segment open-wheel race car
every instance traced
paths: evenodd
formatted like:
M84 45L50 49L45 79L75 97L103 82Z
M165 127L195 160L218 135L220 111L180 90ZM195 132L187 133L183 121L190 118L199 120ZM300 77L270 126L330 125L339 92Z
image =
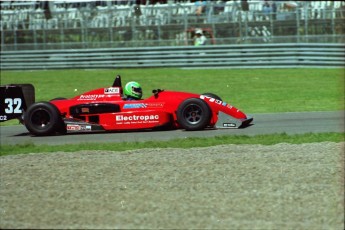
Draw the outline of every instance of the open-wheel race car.
M0 120L3 121L17 118L23 123L31 134L39 136L81 132L122 131L150 129L148 130L177 129L183 129L191 131L197 130L221 128L241 128L250 125L253 119L231 105L222 101L217 95L211 93L197 94L193 93L172 91L157 89L152 91L153 95L145 99L137 100L128 100L124 97L121 81L121 77L117 75L111 87L99 88L82 94L69 99L61 98L57 98L47 102L35 102L35 98L34 87L30 84L5 85L0 87L1 91L0 97L1 101L0 112Z

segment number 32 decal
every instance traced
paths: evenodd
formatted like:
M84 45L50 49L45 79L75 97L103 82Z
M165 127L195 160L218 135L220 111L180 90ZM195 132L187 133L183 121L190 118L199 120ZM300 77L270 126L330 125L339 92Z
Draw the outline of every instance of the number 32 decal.
M21 113L22 113L22 108L21 110L22 103L22 99L20 98L6 98L5 100L5 104L7 104L7 108L5 108L5 113L9 114L16 113L14 114Z

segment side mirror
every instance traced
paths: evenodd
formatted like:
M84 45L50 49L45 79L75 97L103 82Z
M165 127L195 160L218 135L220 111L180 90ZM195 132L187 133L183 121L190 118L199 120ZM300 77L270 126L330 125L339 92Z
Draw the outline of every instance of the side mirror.
M161 89L155 89L153 90L152 91L153 95L154 93L155 98L157 98L159 93L165 91Z

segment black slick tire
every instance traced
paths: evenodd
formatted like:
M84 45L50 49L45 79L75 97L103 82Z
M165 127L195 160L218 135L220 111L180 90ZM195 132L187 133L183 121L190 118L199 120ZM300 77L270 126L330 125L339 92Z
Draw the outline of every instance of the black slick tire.
M39 102L33 104L29 107L25 113L24 118L24 123L26 127L30 132L32 134L39 136L51 135L57 133L55 132L61 131L64 125L62 120L60 116L59 110L52 104L48 102Z
M179 106L177 110L177 120L180 126L185 129L189 131L201 130L205 128L209 124L211 117L211 111L207 103L204 101L198 98L191 98L184 100Z

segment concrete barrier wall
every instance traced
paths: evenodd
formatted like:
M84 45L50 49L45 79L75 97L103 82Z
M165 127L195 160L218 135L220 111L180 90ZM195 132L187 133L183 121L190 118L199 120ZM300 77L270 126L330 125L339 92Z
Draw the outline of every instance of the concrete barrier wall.
M284 43L280 44L261 44L204 46L196 47L191 46L131 48L103 49L77 49L57 50L7 51L1 52L1 70L27 70L50 69L101 69L134 68L173 67L182 68L290 68L317 67L321 68L334 67L344 67L345 61L344 52L345 48L345 44L303 43Z

